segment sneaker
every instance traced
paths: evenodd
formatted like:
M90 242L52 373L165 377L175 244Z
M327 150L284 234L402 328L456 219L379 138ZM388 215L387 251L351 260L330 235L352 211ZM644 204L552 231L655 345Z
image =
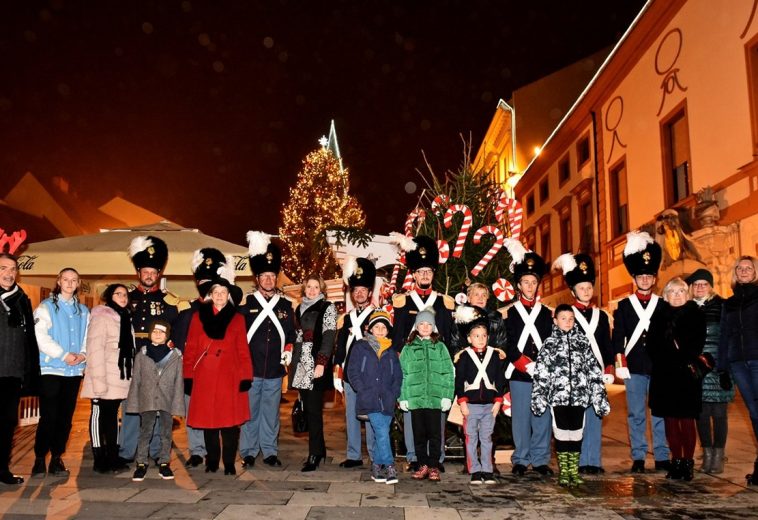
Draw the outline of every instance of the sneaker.
M139 464L138 463L132 478L132 481L136 482L140 482L144 480L148 469L147 464Z
M371 474L371 478L373 481L382 483L386 482L386 478L384 468L383 466L376 464L372 464Z
M486 484L490 485L492 484L496 484L497 482L492 473L484 472L486 473L482 473L482 479L485 485Z
M427 465L421 465L418 469L418 470L413 473L412 478L415 480L421 480L426 479L430 472L430 470Z
M478 472L474 472L471 476L470 480L470 484L477 485L481 485L483 482L482 473Z
M398 477L397 470L394 464L391 464L385 467L385 478L386 476L385 484L394 484L398 482Z
M430 481L438 482L441 480L440 476L440 472L438 468L429 468L428 473L428 477Z
M420 464L416 461L412 461L407 463L406 462L405 471L408 472L413 473L417 472L420 468Z
M172 470L170 469L169 465L164 463L159 465L159 474L163 480L170 480L174 479L174 475Z
M191 455L189 459L187 460L186 465L187 468L193 468L197 467L202 464L203 464L204 461L202 456L198 455Z

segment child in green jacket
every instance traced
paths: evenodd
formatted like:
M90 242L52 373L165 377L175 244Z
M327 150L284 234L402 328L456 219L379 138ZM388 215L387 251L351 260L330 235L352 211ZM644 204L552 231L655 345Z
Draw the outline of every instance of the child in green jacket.
M442 439L442 413L450 410L454 391L454 367L447 348L443 342L439 341L439 335L435 329L435 312L429 308L417 313L414 329L400 355L400 363L403 374L403 380L399 402L400 408L411 413L415 449L421 467L411 476L418 481L428 477L432 481L440 481L439 463Z

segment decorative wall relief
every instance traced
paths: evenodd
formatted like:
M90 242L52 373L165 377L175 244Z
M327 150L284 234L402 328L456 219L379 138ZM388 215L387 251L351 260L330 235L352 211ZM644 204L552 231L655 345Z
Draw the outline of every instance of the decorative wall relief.
M610 164L615 146L617 142L621 148L626 148L627 145L622 142L619 136L618 129L623 116L624 104L622 96L615 96L610 102L606 111L604 119L605 127L607 132L612 132L611 145L606 163Z
M681 53L683 41L683 36L680 28L674 28L663 36L656 51L655 60L655 69L657 74L664 77L661 83L662 95L660 105L656 116L660 115L663 109L667 95L671 94L677 89L684 92L688 89L681 84L678 75L680 69L675 66Z
M739 37L741 40L746 36L749 29L753 22L758 6L758 0L754 0L751 9L746 25Z

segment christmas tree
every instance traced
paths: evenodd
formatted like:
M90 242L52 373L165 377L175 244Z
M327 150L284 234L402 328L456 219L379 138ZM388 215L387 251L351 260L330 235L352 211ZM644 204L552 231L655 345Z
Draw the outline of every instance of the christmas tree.
M322 137L321 148L308 154L305 158L295 186L290 188L289 201L284 204L282 211L282 224L278 232L284 244L283 253L283 267L288 276L294 281L299 282L311 272L320 274L325 278L333 277L337 268L332 252L327 243L325 233L330 228L350 229L363 227L365 223L365 214L356 199L349 194L349 181L348 170L341 167L341 159L332 151L339 149L335 146L330 146L331 140Z
M509 268L511 259L506 247L497 248L496 242L502 243L502 239L512 235L506 211L503 206L505 197L500 186L490 180L486 172L474 172L465 152L464 161L457 172L448 171L441 180L430 170L429 175L422 175L427 186L411 214L414 218L409 218L406 234L417 235L426 235L445 242L450 251L441 251L441 257L447 257L445 263L439 266L435 279L435 291L453 295L459 292L464 292L470 283L481 282L491 289L494 283L501 279L512 281L512 274ZM445 214L448 213L449 227L445 226ZM487 227L479 233L478 242L475 238L479 229ZM510 294L500 301L509 301ZM399 280L403 280L401 271Z

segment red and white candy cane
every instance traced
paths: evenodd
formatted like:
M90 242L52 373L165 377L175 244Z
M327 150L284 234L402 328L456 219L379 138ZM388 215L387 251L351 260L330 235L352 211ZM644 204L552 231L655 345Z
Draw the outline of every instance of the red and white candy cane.
M445 228L450 228L452 225L452 219L454 214L459 212L463 213L463 220L456 243L453 250L452 256L456 258L460 258L463 252L466 238L473 222L473 215L468 206L460 204L453 204L446 210L443 221Z
M499 301L504 302L512 300L515 296L515 291L513 286L506 278L500 278L494 282L492 286L493 293Z
M414 286L414 280L411 272L408 270L405 277L402 287L404 291L409 291L413 290Z
M519 239L520 235L523 217L523 209L521 203L516 199L509 198L506 194L502 194L499 199L495 212L495 217L498 222L503 223L506 216L507 215L508 224L510 232L511 238Z
M410 212L404 226L404 234L409 237L415 236L414 226L420 226L424 222L426 214L425 210L417 208Z
M437 244L439 252L439 265L445 264L449 258L450 254L450 250L449 245L446 241L442 240L437 240Z
M438 194L433 200L432 205L432 209L436 215L441 214L443 208L445 208L449 205L450 201L449 197L445 194Z
M474 244L479 244L484 236L490 234L495 237L493 244L477 264L471 271L472 276L477 276L495 256L503 246L505 237L499 227L493 226L483 226L477 230L474 236L473 241Z

